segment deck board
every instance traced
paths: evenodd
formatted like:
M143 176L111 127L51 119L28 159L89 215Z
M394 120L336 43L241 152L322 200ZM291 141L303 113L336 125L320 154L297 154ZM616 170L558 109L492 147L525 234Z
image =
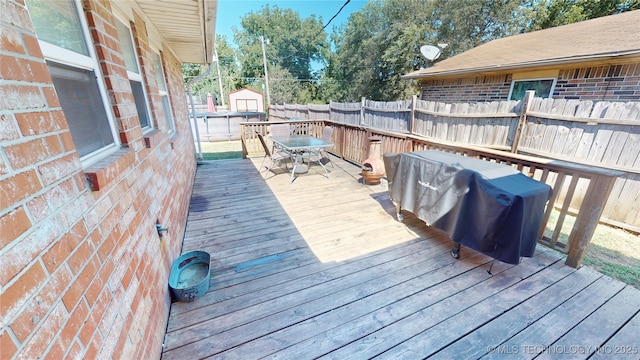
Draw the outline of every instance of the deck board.
M236 358L302 359L323 357L335 359L390 358L461 358L504 357L505 352L516 351L522 358L531 358L552 345L588 345L638 348L637 334L640 321L640 291L585 267L577 270L565 266L561 255L539 245L533 258L524 258L518 266L505 264L463 247L459 261L449 255L453 243L442 233L407 213L403 222L396 221L394 204L388 199L385 181L378 185L363 185L356 166L335 158L328 179L317 165L291 183L287 173L269 174L266 181L258 170L261 158L208 162L198 166L182 251L203 250L212 254L210 291L193 303L172 303L162 359ZM554 354L541 353L543 358Z

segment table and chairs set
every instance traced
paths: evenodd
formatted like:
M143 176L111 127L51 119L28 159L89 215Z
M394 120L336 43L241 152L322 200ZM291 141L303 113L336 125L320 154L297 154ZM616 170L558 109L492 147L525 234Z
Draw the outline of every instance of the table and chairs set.
M284 164L288 170L287 161L291 161L292 165L290 179L290 183L294 181L299 174L308 172L311 164L317 164L321 166L324 171L325 176L329 179L329 173L326 165L330 164L333 165L328 155L327 149L333 147L332 139L333 128L329 126L325 126L321 139L310 135L303 135L295 134L292 128L287 124L272 124L270 127L270 134L268 138L272 142L273 146L269 148L262 134L256 133L265 151L265 156L260 167L261 171L266 167L265 172L267 173L273 169L276 165ZM264 166L266 158L270 158L270 162L268 166Z

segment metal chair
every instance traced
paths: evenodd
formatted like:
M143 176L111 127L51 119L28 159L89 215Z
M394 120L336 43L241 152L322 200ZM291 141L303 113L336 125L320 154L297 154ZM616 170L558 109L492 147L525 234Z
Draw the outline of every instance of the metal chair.
M270 133L272 137L289 137L290 135L290 128L288 124L274 124L270 125Z
M329 158L327 150L325 148L313 150L308 152L303 155L303 163L306 158L309 165L314 162L318 163L323 169L327 178L329 178L329 173L325 165L331 163L332 168L334 167L333 163ZM329 126L326 126L323 131L322 140L329 143L332 143L332 138L333 128Z
M262 134L256 132L257 135L265 152L265 155L262 162L260 166L260 171L261 173L265 161L267 157L270 159L270 163L265 171L268 172L277 164L283 161L288 172L288 167L286 163L286 159L292 159L292 154L280 148L275 148L272 152L268 147Z
M321 149L309 155L312 156L316 156L316 159L314 160L311 159L310 161L320 162L323 166L331 162L332 169L334 167L333 163L330 158L327 149ZM334 130L331 126L327 126L323 129L322 140L329 143L332 143L332 135Z

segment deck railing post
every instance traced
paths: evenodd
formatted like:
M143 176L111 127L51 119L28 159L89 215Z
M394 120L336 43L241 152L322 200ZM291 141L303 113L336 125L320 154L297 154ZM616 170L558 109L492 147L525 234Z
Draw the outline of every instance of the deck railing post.
M580 207L579 212L568 239L569 246L567 259L565 264L571 267L576 268L580 267L585 256L587 250L607 201L615 183L616 176L594 175L591 179L586 194Z
M409 128L408 130L409 134L413 134L414 125L415 121L415 114L417 103L417 95L413 95L412 97L411 108L410 121Z
M365 121L365 108L366 98L362 96L361 103L360 117L359 124L360 126L364 125Z

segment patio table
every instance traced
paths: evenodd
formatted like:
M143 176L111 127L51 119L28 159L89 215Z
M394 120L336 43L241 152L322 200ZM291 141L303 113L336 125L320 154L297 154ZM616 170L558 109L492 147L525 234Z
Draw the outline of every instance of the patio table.
M551 186L528 177L510 166L439 151L426 151L383 155L389 186L389 196L396 205L398 219L402 220L400 209L409 210L426 223L446 232L457 245L451 253L457 258L460 243L505 263L518 264L522 256L529 257L533 255L544 215L545 207L551 192Z
M291 174L290 183L294 181L296 177L296 174L308 172L308 168L303 163L303 158L305 154L318 151L325 148L329 148L333 146L333 144L312 136L304 135L292 135L294 136L282 137L280 136L276 137L272 136L270 138L276 145L293 154L294 162ZM327 178L329 178L328 172L324 164L320 161L318 161L324 171Z

